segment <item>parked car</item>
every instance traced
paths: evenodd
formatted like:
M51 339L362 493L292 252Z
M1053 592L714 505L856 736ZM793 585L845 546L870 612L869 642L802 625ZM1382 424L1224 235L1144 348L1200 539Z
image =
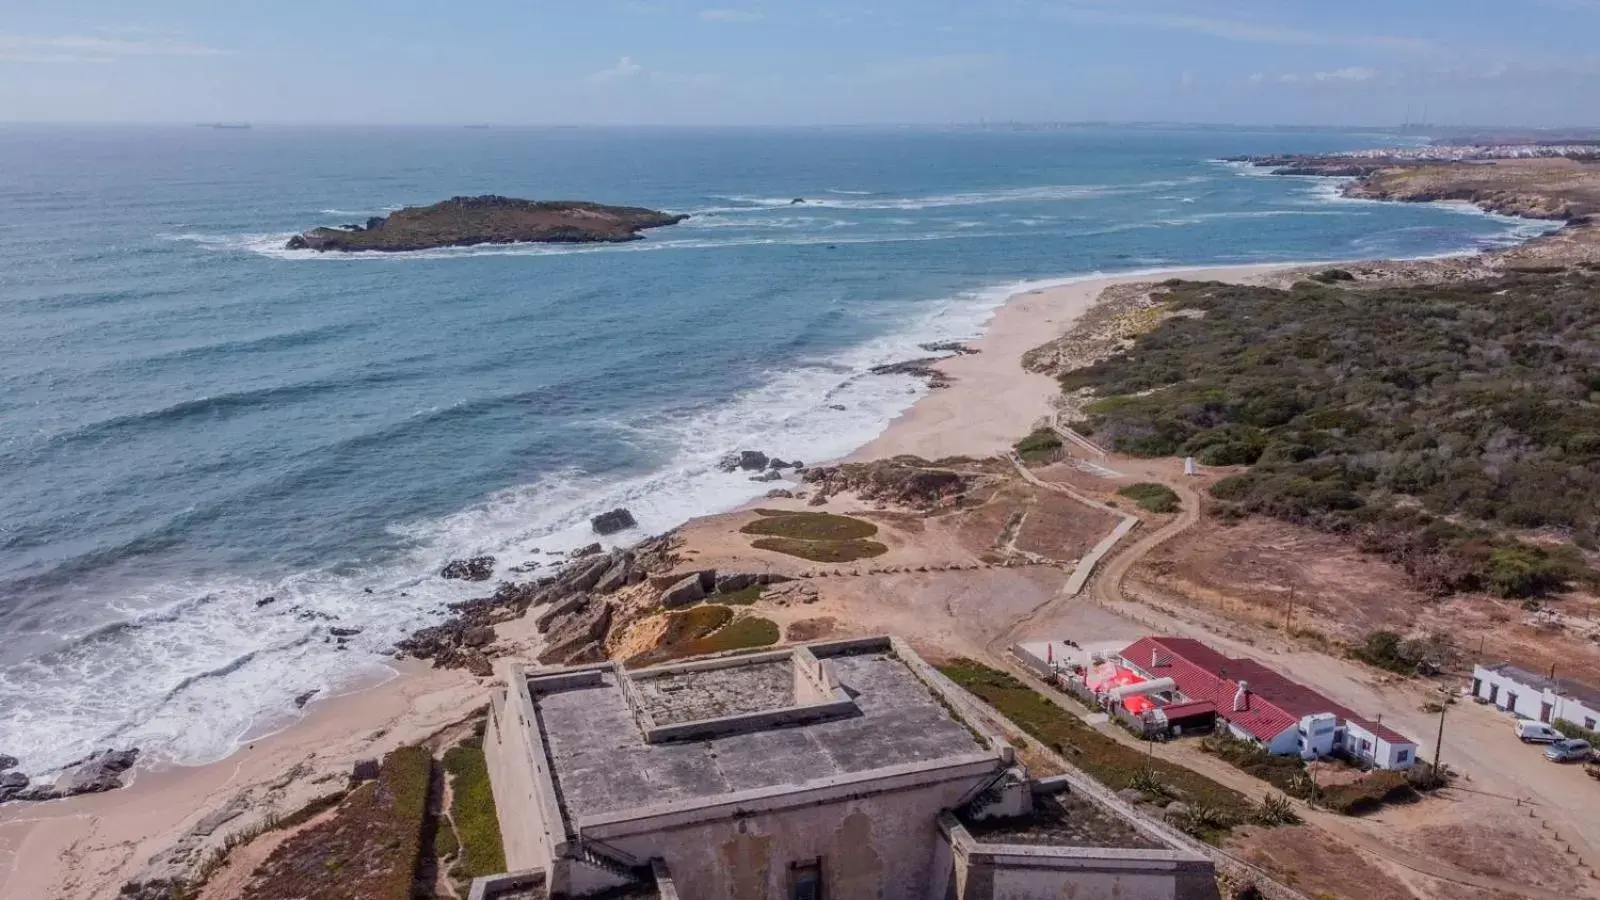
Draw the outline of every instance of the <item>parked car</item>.
M1552 743L1562 740L1564 736L1549 725L1544 723L1530 720L1518 720L1514 722L1514 727L1518 737L1525 743Z
M1545 753L1547 759L1556 762L1586 762L1593 756L1593 749L1588 741L1573 739L1568 739L1555 742L1548 747Z

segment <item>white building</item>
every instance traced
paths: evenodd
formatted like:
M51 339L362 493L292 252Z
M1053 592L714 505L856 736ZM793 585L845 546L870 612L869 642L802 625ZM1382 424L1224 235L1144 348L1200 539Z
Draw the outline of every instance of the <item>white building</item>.
M1508 662L1490 666L1475 666L1472 687L1472 695L1520 718L1550 723L1558 719L1566 720L1591 731L1600 730L1600 689L1575 680L1551 677L1527 671Z

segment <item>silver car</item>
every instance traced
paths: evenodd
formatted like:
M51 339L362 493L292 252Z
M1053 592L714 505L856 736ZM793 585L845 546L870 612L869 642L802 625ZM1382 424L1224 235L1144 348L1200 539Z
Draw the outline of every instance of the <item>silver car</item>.
M1581 762L1589 760L1593 754L1593 749L1588 741L1575 739L1556 741L1548 747L1545 753L1547 759L1554 762Z

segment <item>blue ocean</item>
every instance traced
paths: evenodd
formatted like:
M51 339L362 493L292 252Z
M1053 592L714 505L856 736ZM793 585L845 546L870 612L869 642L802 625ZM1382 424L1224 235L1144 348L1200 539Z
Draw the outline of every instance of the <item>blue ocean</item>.
M195 765L225 757L245 739L295 720L295 696L379 677L391 642L481 589L436 577L447 558L489 552L507 567L589 542L589 516L626 505L649 533L743 502L770 488L714 468L721 454L746 446L809 462L838 457L868 441L925 390L915 379L867 374L872 366L921 356L920 343L974 337L1009 294L1074 275L1199 264L1427 256L1506 245L1539 227L1450 208L1342 201L1326 180L1263 177L1214 161L1227 154L1353 149L1383 142L1360 134L1087 128L1037 133L917 129L732 130L68 127L0 127L0 748L39 774L99 746L141 746L152 759ZM487 247L389 255L325 256L282 249L290 234L459 195L486 193L642 205L691 214L687 222L627 245ZM364 629L347 651L325 641L333 624Z

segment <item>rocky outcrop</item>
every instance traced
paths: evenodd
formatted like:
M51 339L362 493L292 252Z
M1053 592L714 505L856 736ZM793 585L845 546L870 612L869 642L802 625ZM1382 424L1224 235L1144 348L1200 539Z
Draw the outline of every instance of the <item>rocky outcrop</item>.
M32 781L25 775L17 771L0 776L0 802L15 801L45 801L80 795L114 790L123 786L123 775L136 763L140 750L135 748L126 750L103 750L68 765L52 786L29 787Z
M602 535L610 535L637 526L637 521L628 509L619 508L597 515L591 519L591 526L595 533Z
M691 605L705 598L708 592L703 583L702 574L691 574L681 579L662 592L660 599L661 605L667 608L676 608Z
M627 242L643 238L641 231L676 224L689 217L642 208L614 206L574 201L538 202L492 195L456 198L429 206L404 208L386 217L371 217L365 224L336 228L320 227L292 237L285 246L290 250L403 252L453 246L470 246L487 244Z
M807 471L803 479L817 488L809 503L820 506L832 495L843 492L853 493L865 501L878 501L925 511L946 508L960 503L976 481L975 477L939 467L918 457L902 456L886 460L814 468Z
M14 768L21 763L18 758L0 752L0 772Z
M924 379L930 389L939 389L949 387L952 382L948 376L933 366L943 358L925 358L877 366L868 370L874 375L904 375Z
M597 598L587 598L579 608L557 628L550 632L546 646L539 656L539 661L544 664L568 665L605 659L602 643L610 626L613 612L611 604Z
M450 560L443 568L440 573L442 578L479 582L487 580L492 577L496 559L492 556L480 556L467 559Z
M395 645L396 654L430 660L442 668L463 668L480 675L492 675L492 659L496 654L494 625L522 617L535 607L545 607L534 623L539 632L554 636L567 632L571 621L581 618L594 600L644 581L654 573L669 572L677 563L675 550L679 542L674 534L641 541L631 549L577 554L555 575L524 583L501 582L493 595L450 604L450 616L444 623L420 629Z

